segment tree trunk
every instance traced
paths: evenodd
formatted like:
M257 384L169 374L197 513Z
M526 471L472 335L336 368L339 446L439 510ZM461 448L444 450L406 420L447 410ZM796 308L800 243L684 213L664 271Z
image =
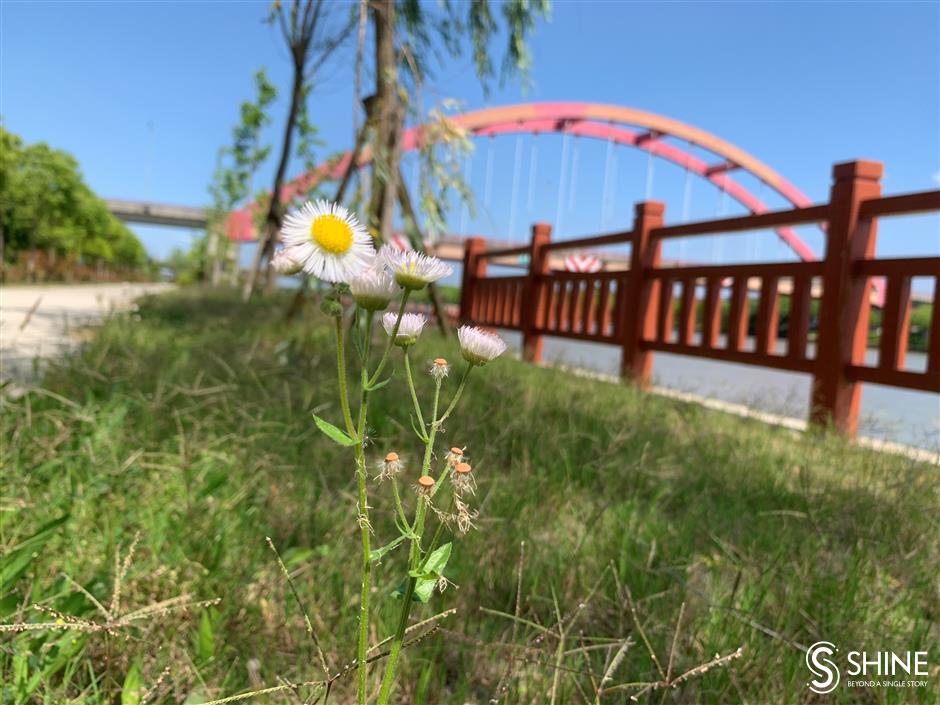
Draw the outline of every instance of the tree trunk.
M257 283L262 263L265 259L270 260L280 227L283 214L283 207L280 196L291 152L293 134L300 103L303 98L303 77L305 58L294 55L294 75L290 106L282 142L282 148L262 235L259 240L251 268L249 270L243 291L243 300L247 301L251 296ZM268 280L273 283L273 276Z
M370 227L374 237L381 242L389 242L392 232L400 150L399 141L403 117L398 92L397 58L395 48L395 0L382 0L373 5L373 16L375 36L376 91L375 96L377 117L372 186L369 211Z

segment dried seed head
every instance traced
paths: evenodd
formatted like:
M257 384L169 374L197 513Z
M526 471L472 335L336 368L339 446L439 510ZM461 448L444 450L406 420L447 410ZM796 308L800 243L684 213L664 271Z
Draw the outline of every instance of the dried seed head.
M442 358L435 358L429 372L434 379L439 381L448 375L450 366L446 359Z
M454 491L456 495L468 494L475 495L476 485L476 481L472 474L470 465L465 462L461 462L456 465L451 473L451 479L454 486Z
M417 480L416 491L421 496L428 496L434 488L435 481L430 475L423 475Z
M447 455L446 460L448 466L453 467L464 460L464 449L457 447L452 447Z
M375 479L380 480L389 479L399 474L403 468L403 463L397 453L393 452L388 452L383 461L378 462L378 468L379 472Z

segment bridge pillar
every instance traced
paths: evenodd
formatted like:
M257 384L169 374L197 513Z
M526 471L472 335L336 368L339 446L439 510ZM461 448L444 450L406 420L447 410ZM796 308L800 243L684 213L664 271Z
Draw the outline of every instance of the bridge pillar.
M649 385L651 376L653 356L652 352L644 348L643 339L655 337L657 314L656 306L658 283L649 277L648 270L659 266L661 258L661 242L652 236L652 230L663 226L664 203L644 200L635 206L630 269L626 276L619 280L616 315L621 323L622 343L621 375L645 390Z
M861 386L846 376L846 365L863 363L867 345L871 284L869 278L856 276L852 270L856 261L874 257L876 240L876 219L860 219L859 214L863 200L880 197L883 168L879 162L853 161L834 165L829 208L826 251L823 268L823 293L821 302L810 414L811 423L830 426L852 437L856 434L860 400Z
M543 275L549 272L548 252L545 248L551 241L551 225L546 223L535 223L532 228L528 277L523 297L520 323L523 331L523 359L534 364L542 361L543 336L536 331L536 323L544 317L545 296L543 294Z
M487 260L479 256L486 249L486 240L481 237L470 237L465 240L465 245L460 302L460 322L464 323L472 320L474 316L474 297L477 280L485 276L487 267Z

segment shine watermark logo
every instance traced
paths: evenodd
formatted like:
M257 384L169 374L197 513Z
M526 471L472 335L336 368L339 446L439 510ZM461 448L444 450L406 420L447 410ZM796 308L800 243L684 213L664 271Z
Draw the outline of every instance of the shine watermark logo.
M810 646L805 655L805 661L808 668L815 678L806 685L814 692L820 694L828 694L837 687L840 681L840 670L831 658L837 650L832 642L820 641Z
M845 656L845 663L841 669L836 663L839 650L832 642L819 641L808 648L805 654L805 664L814 678L806 686L816 694L829 694L839 686L843 672L847 676L842 685L847 688L916 688L927 687L928 680L911 679L912 676L928 676L927 651L908 651L904 652L882 651L869 652L863 651L849 651Z

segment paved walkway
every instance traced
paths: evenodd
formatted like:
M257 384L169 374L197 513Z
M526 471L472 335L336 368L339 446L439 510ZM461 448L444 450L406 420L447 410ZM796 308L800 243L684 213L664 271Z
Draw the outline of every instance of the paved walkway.
M78 334L81 327L99 322L116 311L125 310L134 306L134 300L146 294L163 292L172 289L175 285L164 283L115 283L110 284L53 285L43 286L14 285L0 287L0 378L21 380L31 378L35 360L58 355L80 342Z

